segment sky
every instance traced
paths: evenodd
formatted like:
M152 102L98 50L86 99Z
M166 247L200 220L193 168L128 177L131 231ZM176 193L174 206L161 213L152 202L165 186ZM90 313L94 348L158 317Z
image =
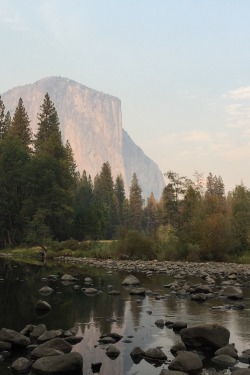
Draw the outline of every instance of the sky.
M123 127L145 154L155 161L163 174L170 170L192 179L195 171L207 176L209 172L222 177L227 191L242 183L250 189L250 0L56 0L0 0L0 37L1 47L0 70L0 93L17 86L34 82L45 77L60 76L72 79L89 87L121 98Z

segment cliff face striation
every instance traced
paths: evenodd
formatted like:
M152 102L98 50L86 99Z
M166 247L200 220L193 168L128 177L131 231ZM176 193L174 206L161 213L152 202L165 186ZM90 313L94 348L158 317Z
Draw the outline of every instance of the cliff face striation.
M1 95L6 109L13 115L19 99L21 96L30 119L33 132L36 133L37 127L37 115L40 111L40 106L43 102L44 95L48 92L57 110L60 122L62 137L64 141L69 140L75 156L77 167L80 172L84 170L93 177L100 172L103 163L107 161L110 163L114 179L120 172L124 179L127 192L130 185L132 174L136 172L142 191L143 197L147 198L152 191L156 198L160 198L164 185L164 179L157 165L149 158L143 152L132 140L122 128L121 102L118 98L96 91L69 79L58 77L50 77L38 81L32 84L14 88Z

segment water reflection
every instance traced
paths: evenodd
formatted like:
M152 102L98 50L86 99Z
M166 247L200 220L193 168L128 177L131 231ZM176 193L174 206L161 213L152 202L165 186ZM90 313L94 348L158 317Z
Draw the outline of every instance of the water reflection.
M172 346L180 341L180 336L171 329L165 327L161 329L154 324L157 319L188 322L188 326L204 322L219 322L228 328L231 333L230 342L234 342L239 352L249 347L250 299L250 288L244 290L246 309L241 311L227 310L222 311L212 310L212 306L225 303L222 299L216 298L200 303L172 295L170 290L162 287L173 281L173 277L159 274L149 278L144 274L137 274L143 287L161 295L164 299L158 299L152 294L141 297L129 295L128 290L122 287L122 280L128 274L114 271L110 274L104 269L89 268L67 265L65 269L64 265L36 265L20 264L6 260L0 260L0 316L0 327L11 328L20 331L27 324L35 324L44 323L49 330L62 328L66 330L72 327L77 327L77 336L83 336L83 340L72 349L82 354L84 359L83 373L87 375L92 374L91 364L101 362L100 375L109 374L131 374L155 375L160 373L160 369L143 360L139 364L135 364L130 357L130 353L135 346L139 346L144 350L158 346L162 347L169 360L173 358L169 350ZM121 334L124 338L116 344L121 353L115 360L110 358L106 354L106 346L98 343L100 336L111 332ZM36 303L41 298L47 301L52 307L51 311L44 316L38 316L35 310ZM80 289L86 286L84 280L88 276L93 280L91 287L95 287L103 293L89 297ZM66 273L70 274L78 279L75 283L62 284L60 277ZM0 363L0 371L1 375L11 374L7 365L13 361L12 357L9 362ZM41 296L38 290L44 286L49 286L55 291L47 296ZM122 293L117 296L109 295L110 285ZM193 279L194 284L202 280ZM74 288L75 284L80 285L79 289ZM161 368L168 367L162 364Z

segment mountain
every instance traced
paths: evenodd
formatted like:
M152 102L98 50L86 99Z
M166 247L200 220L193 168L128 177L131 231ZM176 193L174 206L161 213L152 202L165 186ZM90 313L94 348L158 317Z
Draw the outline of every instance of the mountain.
M131 182L132 174L136 172L142 191L143 198L147 198L152 191L158 200L165 185L163 177L156 163L146 156L142 150L136 145L122 127L121 101L115 97L92 89L66 78L58 77L48 77L28 85L16 87L1 95L6 109L13 115L19 99L21 97L31 122L31 128L35 134L37 130L37 114L40 110L40 106L43 102L44 96L48 91L58 113L63 141L69 140L75 156L77 167L80 172L84 170L94 178L100 171L103 163L107 161L110 163L114 179L120 172L124 179L127 193Z

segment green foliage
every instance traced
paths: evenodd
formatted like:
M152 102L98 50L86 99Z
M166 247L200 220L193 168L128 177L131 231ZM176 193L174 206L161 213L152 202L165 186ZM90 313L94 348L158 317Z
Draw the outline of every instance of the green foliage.
M132 178L129 195L129 215L130 213L129 222L129 227L130 229L134 229L141 230L142 220L143 206L142 191L140 186L138 180L136 173L134 173L132 177Z
M126 234L124 238L120 239L117 244L117 251L120 257L126 256L130 259L154 259L156 255L155 249L155 245L152 239L148 236L136 230L129 230Z
M157 258L160 260L176 260L180 259L179 248L179 241L174 228L170 225L165 226L161 225L157 231L156 237L157 241Z
M19 139L24 146L25 147L29 150L30 144L31 146L32 137L32 133L30 127L30 123L27 112L26 111L23 104L22 98L20 98L12 120L11 123L8 133L13 137L15 137Z

